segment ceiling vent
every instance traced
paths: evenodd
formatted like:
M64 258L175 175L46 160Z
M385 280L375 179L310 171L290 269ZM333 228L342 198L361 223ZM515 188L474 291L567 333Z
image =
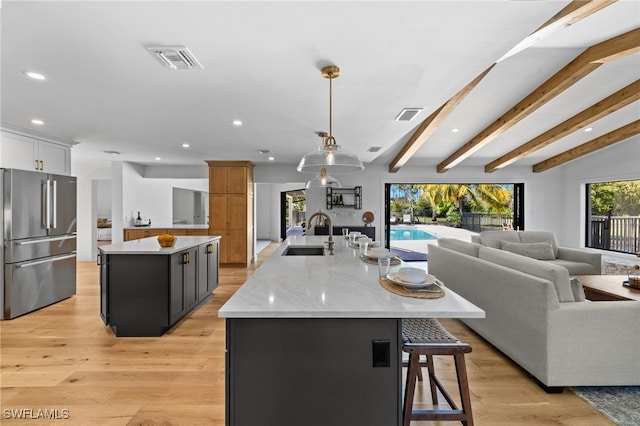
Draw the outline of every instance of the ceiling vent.
M155 57L166 67L172 69L193 69L197 68L202 69L204 68L186 46L162 46L160 47L147 47L147 50Z
M371 152L374 153L379 151L383 148L380 146L372 146L367 149L367 152Z
M422 112L422 108L404 108L395 119L395 121L409 121L413 119L421 110Z

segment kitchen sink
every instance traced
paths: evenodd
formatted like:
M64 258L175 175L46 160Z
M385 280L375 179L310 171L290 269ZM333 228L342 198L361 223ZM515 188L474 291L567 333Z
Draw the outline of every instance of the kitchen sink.
M324 246L310 246L304 245L306 246L288 246L282 254L284 256L324 256Z

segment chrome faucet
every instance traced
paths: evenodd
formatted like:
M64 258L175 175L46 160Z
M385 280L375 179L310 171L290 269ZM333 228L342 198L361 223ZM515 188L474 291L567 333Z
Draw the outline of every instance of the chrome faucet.
M334 254L333 250L334 244L332 236L332 222L330 218L326 213L319 211L315 213L314 213L310 216L308 220L308 224L311 225L313 219L317 216L319 216L325 218L328 223L328 233L329 237L327 242L328 246L329 254L332 255Z

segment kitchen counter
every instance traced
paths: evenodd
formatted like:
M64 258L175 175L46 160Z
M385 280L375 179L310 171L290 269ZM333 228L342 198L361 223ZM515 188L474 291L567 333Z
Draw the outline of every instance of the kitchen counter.
M361 262L356 249L348 248L347 241L341 236L335 237L334 256L282 256L283 252L290 246L317 246L328 240L326 236L292 236L285 241L236 292L217 313L226 320L226 426L252 426L258 424L286 426L350 426L354 425L389 426L402 424L402 318L415 317L483 318L484 311L450 290L445 288L445 296L437 299L422 299L398 296L384 289L378 282L378 266Z
M484 311L450 290L445 288L445 297L437 299L422 299L398 296L384 289L378 282L378 266L365 263L358 258L357 249L349 248L345 239L341 236L334 237L334 255L314 256L281 256L288 246L305 245L320 245L327 240L327 236L291 236L281 246L229 300L218 312L220 317L237 318L342 318L399 318L420 317L443 318L484 318ZM411 264L392 266L392 271Z
M177 236L175 245L172 247L161 247L158 242L156 237L152 237L112 244L98 247L100 251L106 254L135 254L168 255L182 251L206 243L217 241L222 237L218 236Z

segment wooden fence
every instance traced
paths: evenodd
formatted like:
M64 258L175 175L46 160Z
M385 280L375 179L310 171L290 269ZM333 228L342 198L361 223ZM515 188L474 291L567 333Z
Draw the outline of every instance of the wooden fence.
M636 253L640 252L640 217L630 217L628 216L622 217L592 216L589 229L590 231L589 240L587 245L588 247L615 251L627 253Z
M494 230L513 229L513 216L511 215L488 214L463 212L461 219L461 227L470 231L475 232L489 231Z

